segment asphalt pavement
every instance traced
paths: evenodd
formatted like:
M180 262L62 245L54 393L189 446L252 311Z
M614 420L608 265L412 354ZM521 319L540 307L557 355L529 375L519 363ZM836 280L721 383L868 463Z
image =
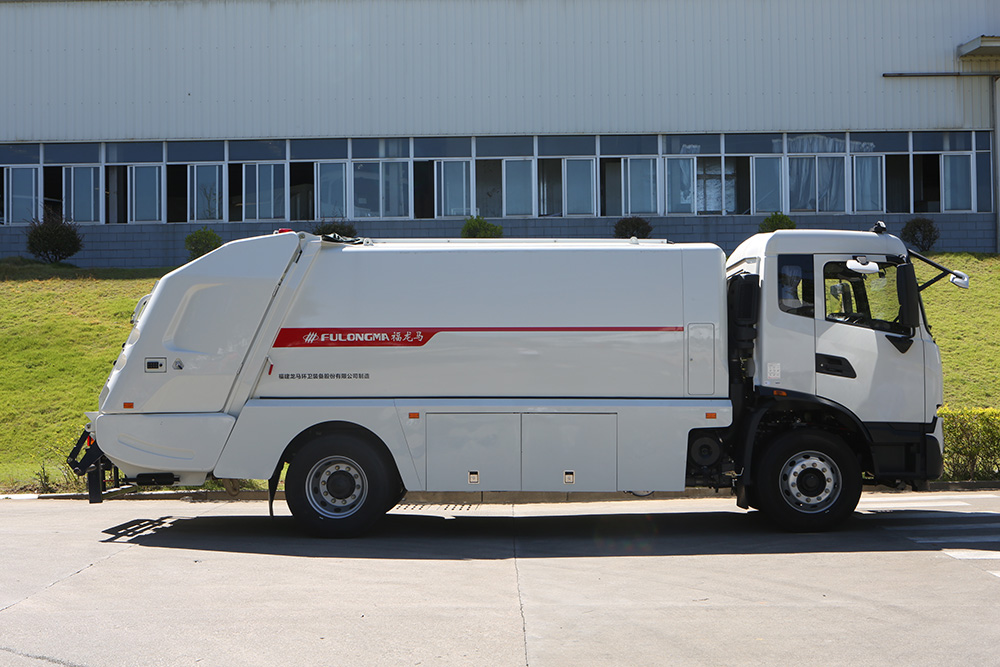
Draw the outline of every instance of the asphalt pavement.
M931 493L864 494L858 512L842 530L819 534L777 533L754 512L739 510L731 497L519 505L403 504L366 537L352 540L319 540L300 535L282 502L271 519L265 502L114 501L92 506L81 500L0 499L0 665L32 666L175 665L800 665L983 665L1000 663L1000 492Z

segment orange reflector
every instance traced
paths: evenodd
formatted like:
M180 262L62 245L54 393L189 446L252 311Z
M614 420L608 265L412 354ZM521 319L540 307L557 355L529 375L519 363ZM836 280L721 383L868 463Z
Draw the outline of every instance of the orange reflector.
M420 417L420 413L416 412L413 412L409 413L409 418L412 419L419 419Z
M134 403L130 402L126 402L124 403L123 404L123 409L133 409L134 407Z
M705 415L706 419L713 420L717 418L717 413L706 413Z
M786 391L780 390L774 390L772 395L786 397L787 395Z

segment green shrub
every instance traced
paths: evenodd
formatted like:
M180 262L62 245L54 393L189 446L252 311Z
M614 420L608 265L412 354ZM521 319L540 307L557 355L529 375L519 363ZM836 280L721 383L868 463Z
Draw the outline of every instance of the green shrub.
M324 221L313 228L312 233L318 236L335 234L345 238L353 238L357 237L357 232L355 226L349 222L339 221Z
M649 238L653 231L649 222L645 218L633 216L622 218L615 224L614 231L614 237L627 239L634 237L638 239L644 239Z
M1000 479L1000 410L989 408L951 409L943 408L938 412L943 421L945 447L944 454L944 473L942 479L951 481L994 480Z
M78 252L83 248L83 240L76 223L62 215L61 211L55 208L46 207L41 220L34 218L30 220L27 232L27 249L34 256L47 263L56 263L64 261Z
M486 219L480 216L468 217L462 228L461 233L462 238L499 238L503 236L503 230L502 226L488 222Z
M923 217L915 217L907 222L904 226L901 235L902 240L911 246L916 247L919 251L924 252L930 251L939 238L940 234L935 224L931 219Z
M796 223L790 217L779 212L775 212L770 215L759 224L759 233L767 233L785 229L796 229Z
M189 260L194 260L214 250L222 245L222 239L216 232L206 226L201 229L191 233L186 236L184 244L189 253Z

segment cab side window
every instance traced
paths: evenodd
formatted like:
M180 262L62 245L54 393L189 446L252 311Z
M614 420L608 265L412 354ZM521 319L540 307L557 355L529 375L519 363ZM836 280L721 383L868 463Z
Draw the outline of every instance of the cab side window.
M814 317L814 295L813 258L809 255L780 255L778 259L778 304L781 311L810 318Z
M825 315L827 320L843 322L895 333L906 333L908 329L900 324L900 305L897 278L898 271L895 266L885 265L875 274L858 274L848 269L845 262L831 262L824 266Z

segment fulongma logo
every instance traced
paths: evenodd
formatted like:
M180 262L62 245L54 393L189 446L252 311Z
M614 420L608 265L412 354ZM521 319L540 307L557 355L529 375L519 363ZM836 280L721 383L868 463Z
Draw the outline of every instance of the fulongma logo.
M318 334L314 331L310 331L302 337L306 344L311 344L317 342L323 343L328 342L334 343L341 342L389 342L390 340L388 333L377 332L359 333L352 332L344 333L328 333Z

